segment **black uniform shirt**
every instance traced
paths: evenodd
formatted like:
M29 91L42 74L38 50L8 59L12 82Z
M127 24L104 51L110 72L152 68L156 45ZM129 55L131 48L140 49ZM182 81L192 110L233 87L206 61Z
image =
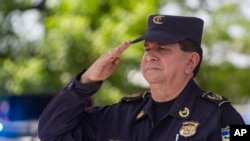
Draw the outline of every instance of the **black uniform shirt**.
M118 103L112 105L92 107L85 108L89 98L100 88L102 82L91 84L82 84L75 79L69 85L53 98L42 114L39 120L38 134L41 140L42 141L221 141L222 139L221 133L223 130L223 136L225 136L225 131L228 131L229 124L244 124L242 117L240 115L225 98L213 93L202 91L192 79L182 92L175 100L168 112L158 122L154 124L153 120L154 116L153 108L153 101L150 92L125 97Z
M154 100L153 105L153 117L154 115L153 120L154 124L155 124L168 113L173 104L175 99L165 102L155 102Z

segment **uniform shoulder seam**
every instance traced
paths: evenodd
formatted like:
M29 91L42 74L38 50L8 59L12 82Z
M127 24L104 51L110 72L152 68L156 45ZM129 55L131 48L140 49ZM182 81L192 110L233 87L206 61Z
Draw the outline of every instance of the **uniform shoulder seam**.
M213 92L207 91L209 92L206 92L202 94L202 98L214 103L218 105L218 107L220 107L224 104L226 103L230 103L230 101L224 97L220 95Z

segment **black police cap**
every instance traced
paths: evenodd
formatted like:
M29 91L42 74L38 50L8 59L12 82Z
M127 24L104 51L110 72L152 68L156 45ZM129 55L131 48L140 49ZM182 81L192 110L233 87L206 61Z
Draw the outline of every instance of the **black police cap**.
M197 43L200 47L202 38L203 26L204 23L202 19L195 17L174 16L172 15L161 15L157 14L155 15L150 15L148 19L148 29L146 33L138 38L132 41L131 42L131 43L135 43L144 40L150 40L155 41L162 44L173 43L187 39L192 40Z

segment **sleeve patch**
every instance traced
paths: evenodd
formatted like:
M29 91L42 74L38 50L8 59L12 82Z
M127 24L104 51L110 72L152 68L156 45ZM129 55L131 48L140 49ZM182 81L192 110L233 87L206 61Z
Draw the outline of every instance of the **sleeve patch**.
M221 131L222 141L230 141L230 128L228 125L226 128L222 128Z
M230 103L226 98L218 94L211 92L207 92L203 94L202 97L203 98L210 101L216 103L220 108L222 104L226 103Z

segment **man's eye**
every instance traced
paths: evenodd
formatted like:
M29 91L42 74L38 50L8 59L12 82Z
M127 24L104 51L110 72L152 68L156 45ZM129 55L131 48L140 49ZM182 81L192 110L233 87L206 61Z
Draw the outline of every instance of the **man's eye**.
M166 48L160 47L159 46L158 50L166 50Z

